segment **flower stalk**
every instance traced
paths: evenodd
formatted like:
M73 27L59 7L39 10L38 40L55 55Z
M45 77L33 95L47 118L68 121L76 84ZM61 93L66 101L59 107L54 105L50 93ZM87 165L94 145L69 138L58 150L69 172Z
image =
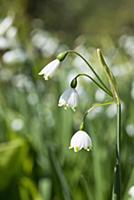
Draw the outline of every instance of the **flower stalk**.
M121 155L120 149L121 139L121 106L120 99L117 88L116 81L106 62L100 50L101 49L97 49L97 53L102 65L107 76L110 84L114 100L117 106L117 122L116 129L117 127L116 134L116 160L114 170L114 183L113 187L112 200L121 200L121 163L120 159Z
M93 83L94 83L102 90L110 96L112 96L110 92L108 91L95 80L90 76L88 74L80 73L82 74L78 74L73 80L72 79L71 86L74 81L75 79L76 81L78 77L83 76L84 76L90 79L90 81L91 79Z
M102 80L96 72L88 61L79 53L73 50L69 50L65 52L69 53L73 53L80 57L87 65L94 74L100 83L111 96L112 96L112 94L110 90L109 89Z
M121 153L120 152L121 136L121 104L119 103L117 103L117 126L116 141L116 160L114 172L115 174L115 180L113 190L113 195L112 200L121 200L121 166L120 157Z
M84 127L85 121L88 114L93 110L98 107L105 106L107 106L113 104L114 102L113 101L111 102L97 103L92 105L85 113L83 118L83 122L82 122L81 126Z
M97 73L87 60L79 53L73 50L69 50L61 53L58 55L56 59L43 68L39 74L44 76L45 80L47 80L52 77L54 73L59 66L60 64L66 57L69 53L73 53L80 57L87 65L94 74L96 77L97 81L89 75L83 73L79 74L71 81L70 88L65 91L60 97L58 106L62 106L65 108L71 107L75 112L75 108L77 107L79 99L79 96L76 89L77 85L77 78L81 76L84 76L90 79L95 85L101 89L111 97L113 98L113 101L109 102L99 103L93 104L93 106L88 109L85 113L83 117L83 120L80 126L80 130L75 133L71 139L70 148L71 149L73 148L76 153L82 149L89 151L92 147L92 143L91 139L88 134L84 131L85 127L85 121L87 116L89 112L96 108L100 106L106 106L111 104L116 103L117 109L117 121L116 142L116 160L114 170L114 177L115 175L114 181L112 197L112 200L121 200L121 163L120 159L121 155L120 149L121 139L121 106L119 94L117 88L116 81L104 58L102 53L101 53L100 49L97 49L97 53L109 82L110 90L105 84Z

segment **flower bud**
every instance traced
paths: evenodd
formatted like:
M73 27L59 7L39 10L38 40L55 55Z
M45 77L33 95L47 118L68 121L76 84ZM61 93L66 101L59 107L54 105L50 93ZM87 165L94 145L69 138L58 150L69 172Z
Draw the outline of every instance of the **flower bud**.
M70 86L73 88L76 88L77 84L77 79L75 77L71 82Z
M66 57L68 53L67 51L65 52L63 52L58 55L57 58L60 62L64 60Z

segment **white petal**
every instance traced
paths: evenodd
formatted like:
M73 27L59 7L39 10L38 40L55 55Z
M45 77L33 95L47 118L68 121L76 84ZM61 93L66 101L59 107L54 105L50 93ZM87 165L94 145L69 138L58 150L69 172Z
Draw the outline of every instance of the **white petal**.
M45 80L48 80L50 76L51 77L52 77L55 71L58 67L60 63L61 62L57 59L54 60L45 66L39 73L39 75L44 75Z
M59 104L57 105L62 106L66 105L70 96L72 92L72 88L68 88L70 89L65 90L63 94L60 96L59 103Z
M74 88L70 88L66 90L65 91L60 97L59 101L58 106L63 106L72 108L74 110L77 105L78 105L79 97L77 92Z
M69 98L68 97L68 102L67 102L70 107L75 108L78 104L79 97L77 92L74 88L73 90Z
M91 139L88 134L84 131L80 130L81 131L77 131L73 136L70 143L70 149L73 148L74 148L74 151L77 152L83 148L84 149L88 151L90 150L92 146L92 142Z
M58 105L59 107L64 106L66 105L66 101L62 98L64 97L60 97Z
M132 197L130 198L134 198L134 186L131 186L128 192L128 194Z

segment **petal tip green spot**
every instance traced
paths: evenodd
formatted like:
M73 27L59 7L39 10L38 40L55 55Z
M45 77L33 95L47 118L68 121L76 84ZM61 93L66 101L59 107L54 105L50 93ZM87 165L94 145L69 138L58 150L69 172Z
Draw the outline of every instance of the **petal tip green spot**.
M75 152L78 152L80 150L78 146L77 145L74 149Z

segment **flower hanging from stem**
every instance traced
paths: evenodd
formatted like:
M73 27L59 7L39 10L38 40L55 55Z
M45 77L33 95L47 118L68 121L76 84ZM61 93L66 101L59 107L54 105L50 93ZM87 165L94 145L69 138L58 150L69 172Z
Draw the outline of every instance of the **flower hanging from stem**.
M74 149L74 152L77 152L81 150L82 149L89 151L91 150L92 146L92 141L90 137L85 131L81 130L80 130L76 132L71 139L70 145L69 149Z
M79 96L77 90L74 88L70 88L66 90L65 90L63 94L60 96L58 106L61 107L63 106L65 109L70 108L71 108L74 112L76 107L77 107L79 100Z
M43 75L43 76L45 80L49 80L54 74L56 70L59 66L60 65L60 61L57 59L54 60L45 66L39 73L39 75Z
M94 69L91 65L82 55L77 52L73 50L69 50L58 55L56 59L48 64L47 66L43 68L39 74L44 76L45 80L47 80L52 77L62 61L64 60L69 53L73 53L81 58L87 65L91 70L95 76L96 80L89 75L87 74L78 74L72 81L70 85L70 88L66 90L65 91L60 97L58 106L63 106L66 108L71 107L74 111L78 104L79 96L76 89L77 83L77 78L81 76L85 76L92 80L96 85L106 93L113 99L117 106L117 123L116 144L116 158L114 174L115 174L115 181L113 189L112 198L113 199L117 200L121 200L121 171L120 154L121 132L121 106L119 94L118 92L115 78L109 68L100 50L101 49L97 49L98 58L100 59L102 65L108 79L110 88L105 84L103 80ZM89 135L84 131L85 119L88 113L93 109L99 106L104 106L110 104L114 102L105 102L101 104L95 104L85 113L82 124L79 131L76 132L71 139L69 150L73 148L76 153L82 149L84 149L88 151L92 148L92 141Z
M52 61L45 66L39 73L39 75L43 75L43 76L45 80L49 80L54 74L57 68L59 67L61 61L62 62L64 60L67 55L67 53L65 52L61 53L60 53L55 60Z

